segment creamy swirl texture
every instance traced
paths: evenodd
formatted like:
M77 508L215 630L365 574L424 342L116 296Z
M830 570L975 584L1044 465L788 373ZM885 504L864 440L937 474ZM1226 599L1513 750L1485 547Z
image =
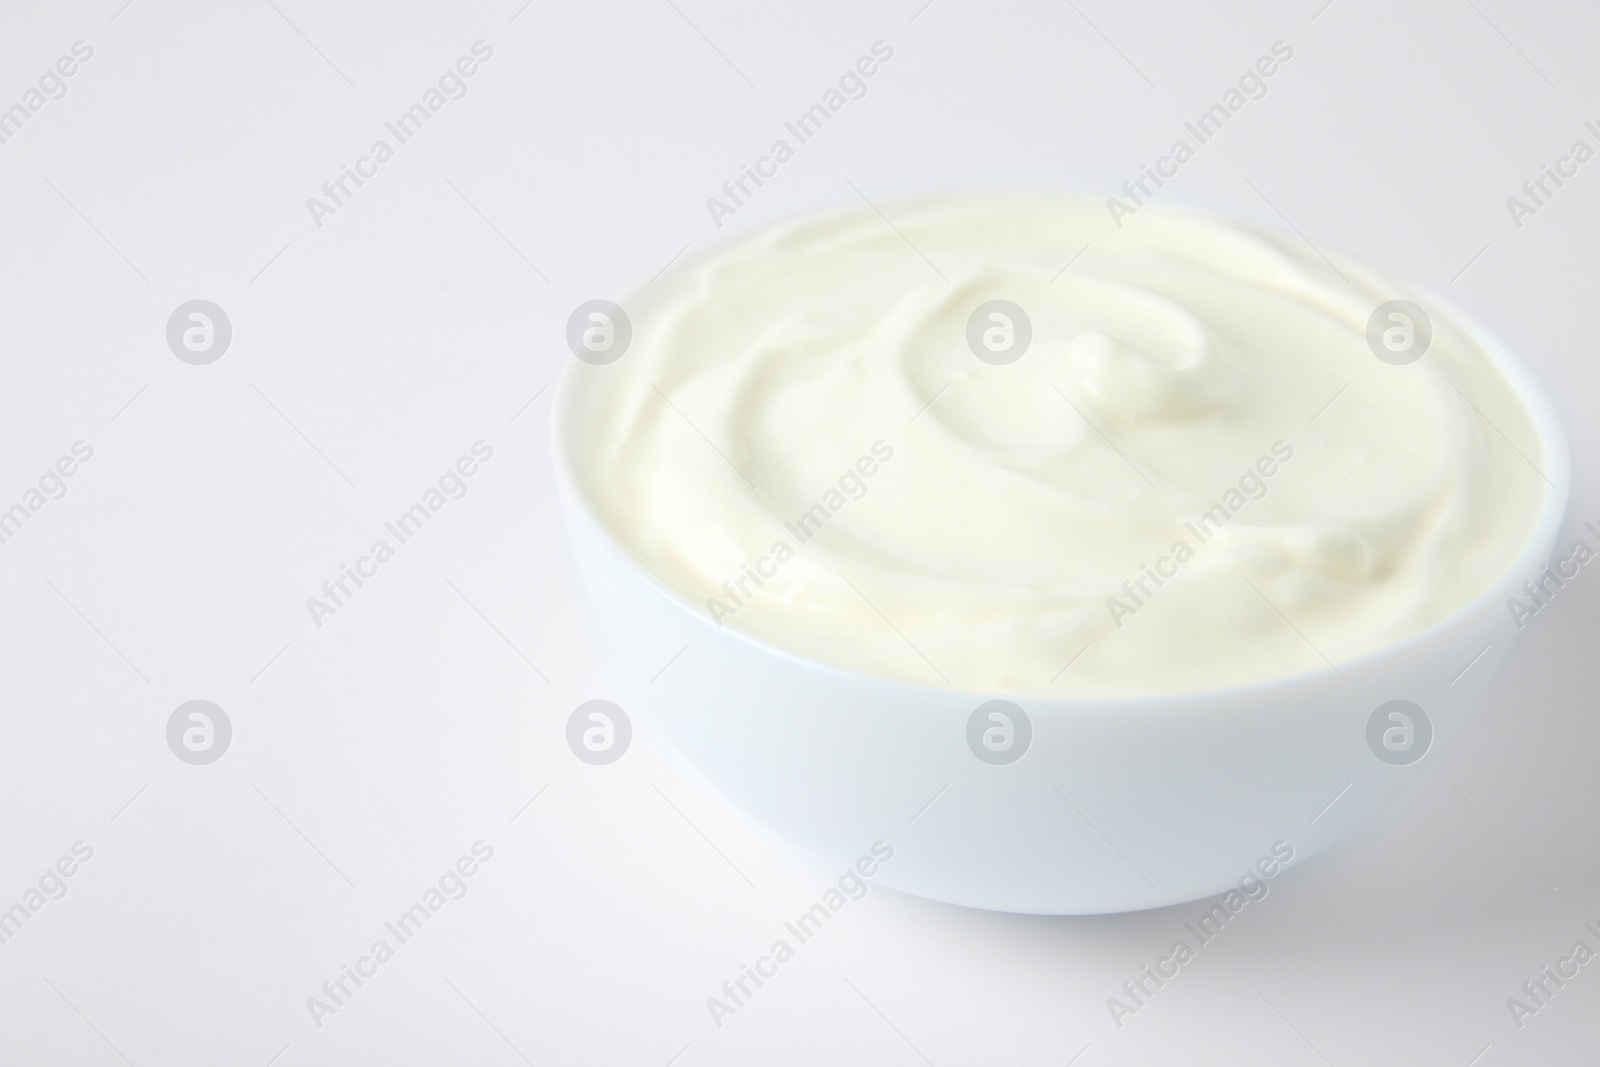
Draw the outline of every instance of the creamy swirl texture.
M639 562L718 622L806 656L871 674L988 693L1112 696L1206 689L1322 670L1422 630L1469 603L1511 563L1533 529L1543 485L1534 425L1491 358L1445 314L1362 265L1295 240L1205 216L1147 208L1115 229L1100 202L1054 194L950 194L773 225L672 270L631 302L632 344L615 364L577 367L567 432L581 490L612 535ZM1383 316L1369 342L1374 312L1397 298L1424 305L1427 321ZM1422 358L1397 365L1374 352L1424 341Z

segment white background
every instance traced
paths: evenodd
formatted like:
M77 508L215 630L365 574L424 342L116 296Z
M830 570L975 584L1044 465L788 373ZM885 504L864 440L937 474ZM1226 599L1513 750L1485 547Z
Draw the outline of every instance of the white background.
M1600 580L1588 573L1532 621L1465 740L1427 760L1378 827L1282 877L1135 1016L1114 1027L1105 1000L1172 943L1198 904L1130 916L1044 919L966 911L877 889L844 910L721 1029L705 1004L833 882L843 865L800 855L722 801L635 716L634 747L609 768L580 764L562 738L578 702L617 694L594 645L551 491L547 386L563 365L565 318L580 301L625 295L688 247L799 210L956 186L1047 186L1110 195L1281 38L1295 56L1161 194L1325 240L1455 300L1525 354L1567 419L1576 476L1566 544L1597 518L1594 350L1600 162L1591 163L1519 230L1504 201L1600 118L1596 17L1579 2L1146 4L923 1L769 5L680 0L310 4L304 0L6 5L0 36L0 107L10 106L79 39L95 54L0 152L0 508L11 505L80 438L95 455L0 551L0 909L12 905L79 839L94 855L0 950L0 1064L937 1064L1579 1064L1600 1053L1600 961L1518 1030L1505 1000L1600 921L1595 642ZM880 39L894 59L719 233L704 203ZM347 606L316 628L305 603L480 438L495 457ZM319 229L306 202L480 38L495 50L468 86ZM315 1025L305 1003L480 838L495 857L336 1014ZM195 697L218 702L235 728L230 750L209 767L180 763L164 740L172 709ZM191 367L166 347L167 316L194 297L223 306L235 333L222 360Z

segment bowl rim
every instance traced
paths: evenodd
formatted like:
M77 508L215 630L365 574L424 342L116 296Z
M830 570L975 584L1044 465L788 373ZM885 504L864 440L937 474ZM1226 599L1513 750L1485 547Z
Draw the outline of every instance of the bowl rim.
M777 658L859 687L898 689L928 701L1003 699L1026 705L1030 714L1144 707L1152 710L1262 696L1324 682L1429 643L1476 615L1500 593L1509 577L1541 568L1554 550L1565 519L1570 493L1570 456L1562 421L1547 392L1513 348L1455 305L1425 288L1402 282L1397 288L1450 319L1483 350L1527 414L1537 437L1543 469L1527 460L1542 479L1539 513L1507 567L1465 604L1425 628L1361 654L1318 668L1233 685L1155 693L1081 696L944 686L867 672L818 659L711 618L685 595L637 559L606 525L585 494L569 442L570 411L585 371L600 371L566 352L554 391L549 433L559 501L567 520L581 519L613 560L712 636L724 636L756 653ZM770 220L720 237L671 265L664 276L675 275L758 232L788 222L843 213L841 204ZM1203 217L1258 230L1276 238L1306 240L1274 227L1214 211L1161 205L1150 212ZM1053 189L966 189L903 196L890 203L909 203L945 195L1064 193ZM1367 267L1367 261L1321 242L1315 247L1354 267ZM643 303L642 287L635 289L622 303Z

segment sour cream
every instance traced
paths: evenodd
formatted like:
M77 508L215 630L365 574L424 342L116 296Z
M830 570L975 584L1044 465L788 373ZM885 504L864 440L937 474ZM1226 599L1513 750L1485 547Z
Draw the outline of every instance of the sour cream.
M674 269L628 303L632 343L613 364L577 367L569 443L583 494L625 551L716 622L817 660L875 675L978 692L1106 696L1201 690L1325 670L1429 627L1472 601L1509 565L1532 531L1544 482L1535 427L1494 364L1466 329L1404 287L1323 247L1211 217L1148 207L1115 228L1101 202L1052 194L965 194L831 213L772 226ZM1394 300L1412 300L1426 318L1384 311Z

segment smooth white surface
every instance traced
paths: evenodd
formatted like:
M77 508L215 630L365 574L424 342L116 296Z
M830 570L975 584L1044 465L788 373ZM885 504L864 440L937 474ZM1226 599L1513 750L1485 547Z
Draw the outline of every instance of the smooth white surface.
M1580 1063L1600 1042L1600 975L1587 968L1519 1032L1504 1002L1600 918L1595 645L1600 582L1588 571L1531 621L1469 732L1391 805L1374 830L1285 875L1119 1031L1104 1002L1181 935L1188 909L1067 921L963 911L876 889L844 910L719 1031L704 1003L840 877L754 826L671 756L640 717L632 751L610 768L584 766L563 745L565 719L581 700L626 697L600 669L553 500L546 441L549 393L571 308L625 290L716 233L703 203L880 36L896 45L896 61L733 220L739 226L818 205L968 184L1056 185L1109 193L1158 155L1278 37L1294 41L1297 59L1163 190L1164 197L1296 227L1454 299L1527 358L1562 409L1575 462L1572 538L1600 513L1595 477L1594 247L1600 178L1589 164L1518 230L1504 200L1568 149L1600 107L1593 15L1577 4L1244 4L1221 8L932 4L761 9L696 3L520 6L206 5L143 0L9 13L0 42L0 101L14 100L79 38L96 56L0 153L1 501L12 502L81 437L97 455L1 552L0 901L12 902L80 838L96 855L0 952L0 1063L88 1063L523 1063L619 1063L1067 1064L1447 1064ZM496 851L470 887L318 1031L304 1003L480 837ZM496 57L336 215L315 230L304 203L481 37ZM319 631L304 604L481 437L497 457ZM163 739L168 715L195 697L217 701L233 718L233 748L208 768L180 764ZM198 296L227 309L233 347L209 368L179 363L163 339L172 309Z

